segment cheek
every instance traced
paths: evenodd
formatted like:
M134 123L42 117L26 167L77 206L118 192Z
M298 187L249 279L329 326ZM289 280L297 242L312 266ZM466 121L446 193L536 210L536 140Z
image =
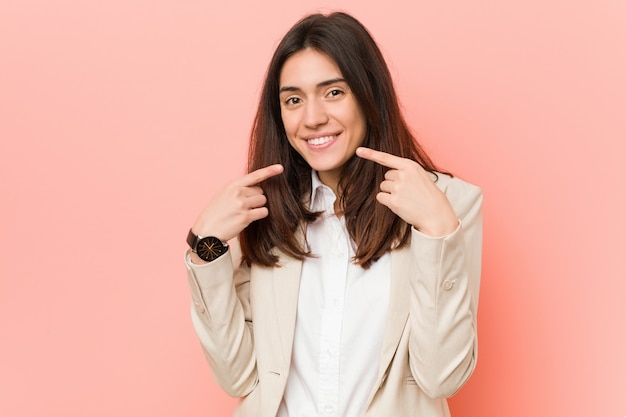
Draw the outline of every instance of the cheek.
M355 133L357 132L364 138L367 127L366 119L364 114L356 102L357 101L351 101L348 106L344 109L345 121L350 125L352 129Z
M365 139L366 134L367 130L367 125L363 116L360 112L355 117L354 121L355 129L359 134L359 145L362 145Z
M296 150L299 153L298 147L294 146L294 140L288 133L287 137L289 144L291 148Z
M287 136L291 138L295 133L297 125L294 120L294 119L293 115L285 114L286 113L281 113L281 117L284 128L287 135Z
M296 145L300 143L301 145L301 141L298 140L294 131L289 129L289 125L284 123L284 125L286 137L290 147L300 153L300 149Z

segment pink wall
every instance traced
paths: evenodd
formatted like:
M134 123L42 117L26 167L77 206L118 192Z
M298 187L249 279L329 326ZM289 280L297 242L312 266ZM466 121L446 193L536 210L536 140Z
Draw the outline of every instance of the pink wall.
M455 417L626 416L626 242L626 151L626 3L622 0L354 1L341 2L154 0L1 0L0 13L0 416L129 417L222 416L235 404L214 385L189 322L187 286L182 260L186 230L216 187L242 172L247 138L259 86L271 52L286 29L304 13L332 3L352 12L372 30L389 60L409 119L437 161L460 176L483 186L485 194L485 254L480 306L480 360L472 380L451 402Z

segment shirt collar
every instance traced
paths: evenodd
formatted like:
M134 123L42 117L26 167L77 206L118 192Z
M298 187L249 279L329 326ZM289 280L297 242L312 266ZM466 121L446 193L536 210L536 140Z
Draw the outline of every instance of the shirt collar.
M336 197L332 189L321 182L316 171L312 169L311 174L312 183L311 190L310 207L308 208L312 211L325 211L330 214L334 213L334 204Z

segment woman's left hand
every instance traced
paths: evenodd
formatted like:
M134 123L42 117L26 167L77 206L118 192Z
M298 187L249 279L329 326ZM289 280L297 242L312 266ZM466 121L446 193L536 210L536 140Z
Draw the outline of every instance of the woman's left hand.
M424 234L434 237L440 237L452 233L458 226L458 219L444 193L434 184L431 174L423 168L415 161L360 146L356 151L357 156L372 161L389 168L385 175L385 179L380 185L380 191L377 195L377 201L390 209L398 216Z

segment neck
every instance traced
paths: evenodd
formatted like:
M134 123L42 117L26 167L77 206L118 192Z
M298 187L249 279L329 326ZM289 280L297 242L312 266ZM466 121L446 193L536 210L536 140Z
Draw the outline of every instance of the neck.
M338 198L339 194L338 189L339 177L338 173L330 172L329 171L323 172L317 172L319 178L322 183L330 188Z
M340 204L340 193L338 189L339 177L338 173L330 172L329 171L323 172L317 172L320 181L327 186L332 190L335 195L334 210L335 214L339 219L343 214L343 209Z

